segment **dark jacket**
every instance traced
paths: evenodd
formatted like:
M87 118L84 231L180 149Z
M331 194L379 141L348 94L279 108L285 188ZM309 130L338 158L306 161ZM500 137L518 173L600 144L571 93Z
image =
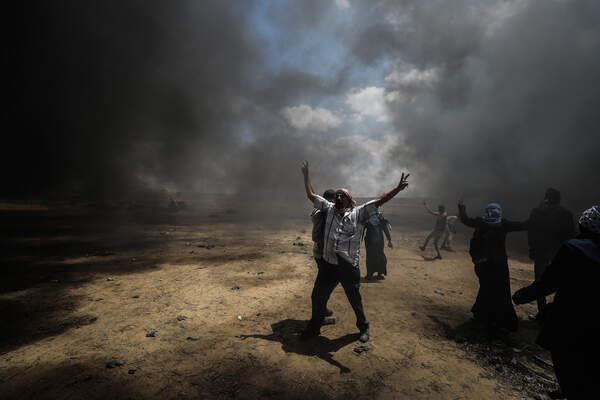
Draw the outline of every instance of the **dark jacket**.
M537 342L544 347L551 349L557 346L571 346L587 340L596 340L596 331L594 314L598 311L599 301L597 290L600 274L600 248L597 243L591 239L579 237L566 242L560 247L551 264L547 267L540 280L516 292L513 298L516 304L523 304L532 301L541 296L545 296L555 293L554 301L548 305L541 317L543 324L543 328Z
M471 218L466 215L466 208L463 206L459 208L459 217L462 223L475 229L471 242L471 246L479 239L485 237L485 244L486 248L485 255L486 261L490 262L497 265L507 265L507 258L505 242L507 233L509 232L526 230L528 226L528 222L516 222L507 220L503 218L500 224L487 224L481 217ZM471 253L476 249L470 249ZM477 264L477 259L473 261Z
M543 203L538 207L532 209L529 219L528 240L529 244L530 256L533 260L537 257L547 258L551 258L555 255L561 244L575 236L575 228L572 213L560 205L548 205Z

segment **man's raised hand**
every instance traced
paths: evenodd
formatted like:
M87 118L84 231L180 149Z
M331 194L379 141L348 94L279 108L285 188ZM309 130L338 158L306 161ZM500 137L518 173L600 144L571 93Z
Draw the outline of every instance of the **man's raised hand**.
M309 167L308 160L307 162L306 160L302 162L301 170L304 176L308 176L309 171Z
M398 187L400 190L404 190L408 185L408 183L407 178L411 175L402 173L400 182L399 183Z

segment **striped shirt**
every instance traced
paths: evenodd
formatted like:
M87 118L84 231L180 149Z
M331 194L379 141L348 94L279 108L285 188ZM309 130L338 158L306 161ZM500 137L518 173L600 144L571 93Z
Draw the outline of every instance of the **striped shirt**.
M365 223L377 212L377 207L374 200L368 202L360 206L352 208L348 208L340 211L336 209L334 203L329 202L322 197L317 195L314 199L314 207L323 211L327 211L327 216L325 226L323 255L323 259L330 264L338 265L337 256L341 257L358 269L360 258L360 248L362 235Z

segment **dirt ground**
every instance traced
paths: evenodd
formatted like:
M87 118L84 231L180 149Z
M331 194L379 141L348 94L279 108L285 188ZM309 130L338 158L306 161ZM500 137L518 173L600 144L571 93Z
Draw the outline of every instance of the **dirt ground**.
M276 222L238 212L234 201L218 205L214 199L195 203L178 212L125 204L71 205L1 204L2 232L2 283L0 287L0 399L61 399L314 398L441 399L544 399L546 391L557 387L548 354L534 344L538 326L527 317L537 311L534 304L519 307L520 330L506 338L488 336L471 321L470 309L479 287L466 248L471 230L461 225L455 240L456 252L443 252L444 260L430 261L434 253L432 246L423 253L417 248L434 223L417 199L394 199L384 210L393 227L393 249L387 249L388 279L361 283L361 293L372 331L367 351L360 353L355 317L341 287L336 288L329 303L337 323L323 327L321 336L309 342L299 342L298 335L310 317L310 296L316 273L310 238L309 203ZM512 250L510 260L512 292L533 280L532 264ZM365 273L364 248L360 275Z

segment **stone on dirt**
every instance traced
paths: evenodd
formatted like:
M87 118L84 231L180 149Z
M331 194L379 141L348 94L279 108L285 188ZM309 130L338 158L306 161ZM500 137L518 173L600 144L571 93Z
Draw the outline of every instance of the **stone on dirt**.
M154 329L150 329L148 332L147 330L146 337L157 337L158 335L158 331Z
M124 365L125 363L125 361L121 360L111 360L113 361L109 361L106 365L106 368L112 369L113 368Z

